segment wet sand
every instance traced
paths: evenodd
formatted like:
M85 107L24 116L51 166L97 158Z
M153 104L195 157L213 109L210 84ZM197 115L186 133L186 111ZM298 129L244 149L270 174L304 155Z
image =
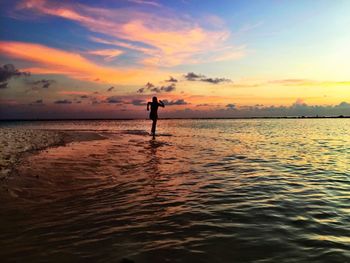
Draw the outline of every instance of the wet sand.
M14 170L20 161L22 159L29 154L33 154L39 151L52 147L62 146L75 141L86 141L104 139L105 137L98 133L94 132L47 130L16 128L0 128L0 145L2 146L0 149L0 180L3 180L9 176Z

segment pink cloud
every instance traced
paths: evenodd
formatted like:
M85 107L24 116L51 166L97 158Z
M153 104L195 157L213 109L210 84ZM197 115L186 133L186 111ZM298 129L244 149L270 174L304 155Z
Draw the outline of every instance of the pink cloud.
M212 16L208 16L206 23L214 24L215 30L209 30L200 25L200 23L186 16L182 16L170 12L164 9L162 15L133 10L129 8L108 9L92 7L85 5L75 3L59 2L53 2L45 0L24 0L18 5L18 9L30 10L40 14L55 16L74 21L87 28L91 31L103 34L113 39L112 41L118 46L130 48L140 51L147 57L142 60L145 65L173 66L181 64L186 64L197 63L210 60L215 61L215 55L221 59L237 59L245 54L243 47L238 52L236 47L226 44L230 36L230 32L225 29L221 20ZM229 49L235 50L232 55L226 55ZM136 2L148 3L150 5L151 1L138 1ZM209 56L202 55L207 52L212 54ZM101 37L98 41L99 42L105 41ZM131 41L136 44L130 44Z

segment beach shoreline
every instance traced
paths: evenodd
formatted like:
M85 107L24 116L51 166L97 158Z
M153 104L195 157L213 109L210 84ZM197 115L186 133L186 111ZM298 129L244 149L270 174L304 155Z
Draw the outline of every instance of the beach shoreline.
M85 131L52 130L46 129L34 129L12 128L2 128L0 131L2 148L0 151L0 181L3 181L15 173L16 167L18 167L23 159L29 156L45 150L51 148L67 145L74 142L78 142L107 139L106 137L97 132Z

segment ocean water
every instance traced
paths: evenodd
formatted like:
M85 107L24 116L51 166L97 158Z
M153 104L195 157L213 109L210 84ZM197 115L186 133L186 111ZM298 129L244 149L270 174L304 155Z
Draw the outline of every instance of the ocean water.
M0 196L0 257L2 262L120 262L124 258L137 262L337 262L350 262L350 119L268 119L264 120L158 120L158 135L154 141L148 134L151 125L149 121L95 121L27 122L8 125L19 128L73 130L96 132L108 138L104 140L75 142L68 145L48 149L26 157L18 167L15 174L2 185Z

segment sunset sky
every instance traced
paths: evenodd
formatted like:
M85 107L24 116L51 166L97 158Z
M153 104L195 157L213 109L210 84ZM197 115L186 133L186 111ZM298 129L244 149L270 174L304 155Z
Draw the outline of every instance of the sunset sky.
M166 107L160 111L160 117L230 117L320 115L350 115L350 1L346 0L295 0L245 1L219 0L215 1L181 0L164 1L156 0L130 0L72 1L36 0L8 1L0 0L0 118L147 118L145 103L155 96L165 101Z

